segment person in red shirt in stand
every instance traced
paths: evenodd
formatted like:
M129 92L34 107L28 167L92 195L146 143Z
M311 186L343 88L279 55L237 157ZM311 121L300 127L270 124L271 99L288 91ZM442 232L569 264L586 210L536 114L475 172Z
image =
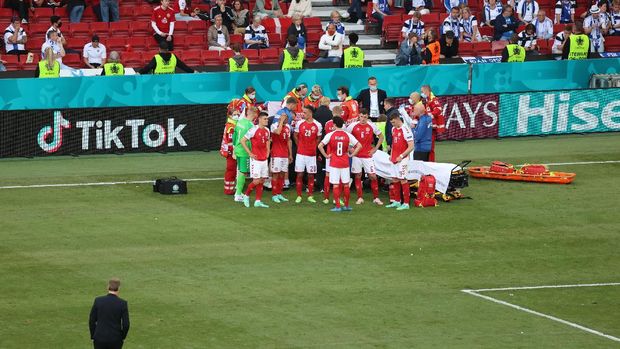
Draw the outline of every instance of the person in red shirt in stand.
M335 130L327 134L317 147L322 155L330 159L330 182L333 186L334 197L336 207L330 210L334 212L350 211L353 209L349 206L350 194L350 189L349 185L350 179L350 167L349 169L350 158L356 156L362 147L355 137L341 128L344 126L344 120L340 117L335 116L333 119ZM344 193L344 207L341 207L340 198L341 189ZM323 147L327 144L332 151L328 154ZM354 147L351 153L349 151L350 147Z
M233 156L233 135L236 124L240 114L238 110L227 110L227 120L222 139L220 153L226 160L226 168L224 176L224 195L233 195L235 191L236 170L237 166L236 160Z
M369 111L363 107L360 112L359 122L355 122L347 127L347 131L353 135L361 144L361 150L357 156L353 157L351 168L351 172L355 175L355 184L358 198L356 202L357 205L364 203L363 197L362 178L362 168L369 177L371 181L371 188L373 196L373 203L380 205L384 205L378 197L379 191L378 181L376 173L374 161L372 157L383 142L384 137L382 133L376 125L369 121ZM374 147L373 145L375 135L379 139Z
M443 115L443 107L437 97L433 94L431 89L429 85L423 85L421 88L421 94L422 98L426 99L426 114L432 115L433 120L432 123L433 132L432 133L432 139L431 150L429 154L429 162L435 162L435 141L438 135L442 134L446 131L445 124L445 119Z
M323 204L329 204L330 188L331 186L329 180L329 175L330 159L325 157L325 176L323 186L324 184L323 191L324 197ZM334 117L339 117L342 113L342 108L339 106L335 106L332 112L333 116L332 120L327 121L324 128L325 134L332 132L336 130L333 120ZM331 151L331 150L328 143L326 151L328 155Z
M176 11L169 6L170 0L161 0L161 5L154 9L151 19L151 25L154 31L154 37L158 44L162 42L167 42L169 51L173 51L174 47L173 40L174 24Z
M410 201L410 190L407 179L409 155L413 150L414 142L411 128L404 124L399 115L395 114L390 116L389 120L392 125L392 141L390 159L395 166L395 177L392 178L393 184L393 193L395 201L385 207L389 208L395 208L398 210L408 210ZM400 194L402 188L402 191L404 200L402 204Z
M342 102L341 106L343 110L343 114L342 117L346 125L348 125L358 120L359 113L359 109L358 102L349 95L349 90L346 86L342 86L337 89L337 96L338 100Z
M250 157L250 175L253 180L248 187L243 200L245 207L250 207L249 196L254 189L256 189L256 198L254 203L254 207L261 208L270 208L261 202L264 182L269 176L268 160L270 151L270 133L267 127L269 115L265 112L260 112L258 119L258 124L248 131L241 141L241 145L248 153ZM252 147L251 151L247 144L250 140Z
M288 172L289 163L290 165L293 161L292 152L292 145L291 136L292 132L287 117L280 117L277 122L273 122L271 126L271 140L272 144L271 149L271 162L272 184L272 201L279 203L289 201L283 195L283 189Z
M307 200L312 203L317 203L313 197L314 183L314 176L317 171L317 145L322 133L322 127L320 123L313 118L315 110L312 106L305 106L304 109L305 120L297 123L295 127L294 138L297 148L297 152L295 160L296 183L297 197L295 203L301 203L302 199L303 179L304 171L307 175L308 196Z
M295 127L296 123L305 119L304 110L303 111L304 104L304 100L307 94L308 90L307 85L302 83L289 92L283 99L281 107L283 108L286 107L288 98L293 98L297 101L296 108L293 112L295 113L295 117L292 124L291 123L292 127Z

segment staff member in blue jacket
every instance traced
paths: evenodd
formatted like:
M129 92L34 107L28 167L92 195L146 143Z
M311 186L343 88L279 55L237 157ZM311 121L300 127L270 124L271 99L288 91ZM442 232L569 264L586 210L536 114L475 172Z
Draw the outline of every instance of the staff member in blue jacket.
M428 161L432 145L432 116L426 113L425 113L423 105L415 105L415 113L420 115L418 122L414 130L414 160Z

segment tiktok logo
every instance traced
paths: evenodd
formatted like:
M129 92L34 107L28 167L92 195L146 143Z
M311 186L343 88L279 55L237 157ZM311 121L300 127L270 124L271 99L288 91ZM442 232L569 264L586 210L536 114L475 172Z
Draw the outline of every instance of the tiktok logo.
M54 118L52 126L46 126L41 129L38 134L37 140L39 145L42 150L48 153L53 153L57 151L62 145L62 129L72 127L69 121L63 118L61 111L54 111Z

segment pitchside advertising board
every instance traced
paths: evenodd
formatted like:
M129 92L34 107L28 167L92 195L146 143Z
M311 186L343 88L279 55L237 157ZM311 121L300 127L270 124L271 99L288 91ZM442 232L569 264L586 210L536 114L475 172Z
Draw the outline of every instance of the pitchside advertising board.
M109 153L156 152L200 150L218 149L221 141L221 135L226 119L226 105L192 105L186 106L108 108L89 109L33 110L0 112L0 157L99 154Z
M599 89L575 91L564 91L516 94L501 94L500 101L499 137L559 134L620 131L620 89L616 88L609 89Z

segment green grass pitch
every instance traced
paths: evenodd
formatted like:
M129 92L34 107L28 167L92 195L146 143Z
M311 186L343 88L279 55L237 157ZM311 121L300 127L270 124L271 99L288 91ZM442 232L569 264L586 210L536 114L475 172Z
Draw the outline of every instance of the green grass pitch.
M618 348L620 343L463 293L461 289L613 282L620 282L620 163L553 166L554 170L578 173L572 185L549 185L472 179L464 193L474 199L441 204L437 207L399 212L366 204L349 213L332 214L324 204L283 204L268 210L246 209L222 194L222 181L189 182L190 195L169 197L153 193L149 184L17 189L0 189L0 348L90 348L87 321L93 298L104 293L107 278L115 276L122 278L121 296L129 301L131 328L125 348ZM5 160L0 160L0 186L138 180L174 175L184 178L221 177L224 164L217 152ZM620 133L439 143L438 158L452 163L471 158L477 165L499 160L520 164L620 160ZM496 292L495 297L609 334L620 338L620 285L612 287Z

